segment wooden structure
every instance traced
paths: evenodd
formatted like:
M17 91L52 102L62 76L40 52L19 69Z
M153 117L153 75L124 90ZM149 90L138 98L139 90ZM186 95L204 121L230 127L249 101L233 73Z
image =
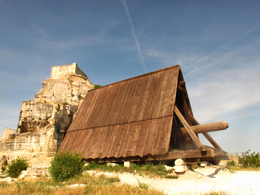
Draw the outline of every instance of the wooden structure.
M199 124L193 115L182 73L179 65L177 65L160 70L135 77L105 86L88 92L73 121L69 128L60 148L60 151L75 151L83 156L83 158L89 161L103 162L110 161L149 161L170 160L181 158L192 161L200 159L215 160L226 158L226 154L208 133L209 131L224 130L229 126L226 122L222 122L203 125ZM202 133L209 141L214 146L212 147L202 145L198 137L198 133Z

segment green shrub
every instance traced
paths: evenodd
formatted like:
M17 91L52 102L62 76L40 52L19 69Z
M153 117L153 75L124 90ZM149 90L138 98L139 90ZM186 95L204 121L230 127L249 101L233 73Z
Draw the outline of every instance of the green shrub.
M226 165L229 167L232 166L236 166L236 164L234 160L230 161L228 161Z
M2 172L5 172L8 165L7 159L3 162L2 166L1 170L2 168Z
M239 161L240 165L241 163L243 167L260 167L260 154L258 153L256 153L254 152L250 154L250 150L248 150L248 151L244 153L242 157L240 157Z
M3 163L4 166L7 166L8 164L7 158Z
M95 89L102 87L101 85L97 84L95 84L94 86L94 90Z
M82 157L75 152L62 152L60 153L55 155L52 161L51 160L50 173L52 177L55 181L64 181L76 176L82 174L83 170L84 164L82 160Z
M166 176L165 177L165 178L170 179L178 179L178 176L176 175L168 175Z
M7 172L10 177L17 178L21 172L22 170L26 170L28 166L28 162L24 159L20 159L19 156L17 159L13 160L12 160L10 165L8 165L8 169Z

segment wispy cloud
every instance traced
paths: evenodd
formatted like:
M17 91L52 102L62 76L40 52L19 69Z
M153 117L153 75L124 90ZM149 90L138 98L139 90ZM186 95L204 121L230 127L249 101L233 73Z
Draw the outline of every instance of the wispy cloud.
M226 53L216 53L209 58L205 59L200 65L207 68L202 69L202 70L188 76L184 74L184 78L187 84L187 88L195 117L202 123L228 119L233 120L241 118L241 114L245 114L243 110L247 109L246 113L248 116L258 114L248 108L255 105L260 107L260 91L256 89L260 89L260 58L258 54L258 47L260 40L255 40L243 45L236 49ZM199 54L194 53L190 55L186 54L179 55L168 52L163 52L159 50L151 50L146 54L166 64L173 65L179 63L181 66L183 73L187 72L192 68L189 64L201 58Z
M197 63L193 63L192 66L196 65L196 64L200 63L204 60L208 58L219 51L231 44L245 36L251 32L255 30L260 27L260 25L257 26L251 29L245 33L238 37L221 47L217 49L211 53L206 56L203 57L199 60L195 62ZM200 66L195 68L187 73L185 76L188 76L193 73L203 68L208 67L213 65L211 64L207 64L209 65Z
M242 69L238 67L234 67L233 69L225 70L226 71L221 70L214 72L203 77L200 82L195 85L191 85L188 89L191 100L191 102L195 115L200 121L205 122L211 121L217 119L222 120L230 114L235 112L239 116L240 111L251 106L260 104L260 91L255 89L260 89L260 66L259 68L260 61L257 61Z
M138 57L142 66L144 69L145 73L147 73L147 70L144 57L141 49L140 46L139 42L136 35L134 26L130 15L126 1L127 0L121 0L122 3L127 15L131 28L131 33L134 39L135 45L137 49L138 53Z

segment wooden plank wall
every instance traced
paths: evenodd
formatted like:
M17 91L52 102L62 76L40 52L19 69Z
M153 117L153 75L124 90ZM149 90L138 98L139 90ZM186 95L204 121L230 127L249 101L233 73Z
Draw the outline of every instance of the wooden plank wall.
M116 157L114 158L124 157L152 155L158 155L167 153L169 149L171 136L174 109L178 83L178 78L180 70L178 65L133 78L106 86L89 92L86 96L73 122L70 127L60 148L60 151L76 151L81 154L87 159L104 158Z

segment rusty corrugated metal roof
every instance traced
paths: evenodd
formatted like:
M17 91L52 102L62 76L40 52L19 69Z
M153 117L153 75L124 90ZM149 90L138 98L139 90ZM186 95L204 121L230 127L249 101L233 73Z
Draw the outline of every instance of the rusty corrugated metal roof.
M60 148L60 151L75 151L80 154L86 159L131 157L138 156L142 157L148 155L158 155L167 153L169 149L173 119L175 101L177 90L180 67L177 65L115 83L88 92L73 121Z

